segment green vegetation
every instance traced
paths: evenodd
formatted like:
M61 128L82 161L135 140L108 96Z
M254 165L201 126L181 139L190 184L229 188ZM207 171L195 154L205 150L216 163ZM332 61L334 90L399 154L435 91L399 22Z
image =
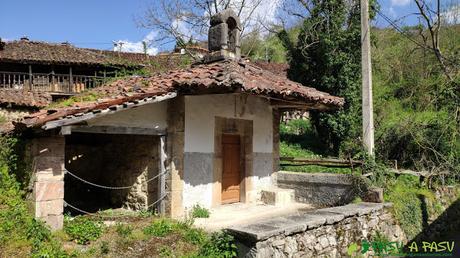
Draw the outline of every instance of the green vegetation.
M34 219L27 206L21 186L11 174L18 158L13 151L18 141L13 138L0 137L0 257L88 257L115 256L130 257L136 255L148 257L157 257L163 255L167 255L179 257L236 257L236 247L231 236L222 232L209 235L202 230L192 226L193 220L181 221L157 217L149 212L119 214L113 211L108 211L100 216L111 216L115 218L122 215L123 221L111 226L104 226L99 217L79 216L72 218L66 216L64 230L52 233L43 223Z
M90 220L88 217L79 216L72 218L66 216L64 222L64 230L71 239L71 240L75 240L78 244L86 244L99 238L103 232L103 226L102 222Z
M192 207L192 209L191 214L192 218L209 218L210 214L209 210L203 207L198 204L197 204Z
M66 254L62 250L59 244L46 226L41 222L35 220L29 212L26 202L23 200L24 194L20 185L11 174L12 166L16 160L16 156L13 151L14 145L16 141L12 138L0 137L0 232L0 257L62 257Z
M210 257L219 257L228 258L237 256L237 248L234 242L234 237L224 232L216 232L211 235L211 238L200 248L199 256Z
M150 225L143 229L144 234L158 237L162 237L172 232L173 230L173 226L175 225L173 221L165 218L161 218L163 219L154 220L151 225Z
M93 92L86 92L75 96L56 102L54 102L47 107L47 108L51 109L56 108L61 108L70 107L76 104L77 103L90 102L94 102L98 100L98 99L102 97L101 95Z
M329 93L346 98L344 108L336 112L311 112L311 119L318 135L326 147L324 151L331 155L341 155L347 157L353 157L360 151L361 145L359 138L360 134L361 100L360 96L361 90L360 74L361 68L360 64L361 54L356 50L361 48L360 31L360 9L358 5L350 5L345 1L337 0L329 1L312 1L312 7L309 15L300 26L299 40L293 41L287 31L281 31L278 35L287 50L290 67L288 76L293 80Z
M321 141L310 121L301 119L297 120L292 120L287 123L282 123L280 126L280 157L293 157L312 158L316 159L320 158L327 157L327 149ZM313 165L295 165L289 162L283 161L281 169L284 170L296 172L316 172L335 173L348 174L353 172L350 168L332 167L328 167Z
M7 122L7 121L6 117L5 117L1 115L0 116L0 125L6 122Z

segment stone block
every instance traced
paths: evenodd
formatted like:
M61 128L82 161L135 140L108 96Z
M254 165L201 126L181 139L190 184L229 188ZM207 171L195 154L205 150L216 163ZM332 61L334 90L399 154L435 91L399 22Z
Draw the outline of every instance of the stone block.
M262 190L261 195L261 199L265 204L279 206L285 206L292 203L294 200L294 195L295 191L292 189L286 189L275 188L267 190Z
M51 173L54 175L62 175L64 170L65 170L64 163L64 159L53 157L36 157L34 160L34 171L39 172Z
M382 203L384 202L383 195L383 188L369 188L364 197L363 200L367 202L378 203Z
M63 199L64 195L64 182L62 181L43 181L41 182L35 182L34 190L34 194L33 194L35 202L36 201L46 201L59 199Z
M57 200L45 201L40 201L35 203L35 216L38 217L45 217L49 215L62 215L63 213L64 207L64 203L63 199L55 199Z

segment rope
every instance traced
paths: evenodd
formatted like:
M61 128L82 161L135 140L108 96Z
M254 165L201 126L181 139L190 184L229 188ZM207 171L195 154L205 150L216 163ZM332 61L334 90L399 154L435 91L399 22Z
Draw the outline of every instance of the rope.
M106 186L93 183L82 178L74 174L69 171L65 171L65 174L69 174L73 177L87 184L97 187L105 189L114 190L120 190L129 189L133 187L133 185L129 186ZM166 170L166 171L155 176L147 180L145 183L148 183L153 180L157 178L162 175L166 175L168 172L168 170Z
M148 209L155 205L162 200L169 194L167 193L166 193L156 201L153 203L147 206L147 210Z
M128 215L115 216L96 214L98 213L92 213L79 208L72 205L68 203L64 200L64 207L69 207L77 211L86 215L98 217L103 218L122 218L131 217ZM168 194L167 193L165 194L153 203L147 206L146 209L147 210L165 198Z

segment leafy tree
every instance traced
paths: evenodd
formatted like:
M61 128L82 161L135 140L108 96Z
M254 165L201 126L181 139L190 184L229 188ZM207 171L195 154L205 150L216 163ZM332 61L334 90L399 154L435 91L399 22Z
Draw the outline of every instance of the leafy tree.
M361 88L360 77L361 71L360 60L361 56L360 27L360 10L359 1L331 0L310 0L309 15L301 25L300 32L297 42L290 40L286 31L282 31L278 34L287 50L291 68L288 74L290 78L303 84L334 95L344 97L346 102L344 108L337 112L331 113L319 112L312 112L312 119L316 129L321 137L329 147L331 154L353 155L360 149L361 115Z

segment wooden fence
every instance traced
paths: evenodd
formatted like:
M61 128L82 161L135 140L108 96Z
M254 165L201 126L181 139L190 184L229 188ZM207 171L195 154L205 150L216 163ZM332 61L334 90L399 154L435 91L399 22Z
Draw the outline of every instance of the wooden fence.
M106 82L106 78L102 77L94 76L59 74L51 74L35 73L31 74L27 73L11 72L0 72L0 88L24 90L41 91L61 93L69 94L78 93L88 89L94 88L102 85Z
M350 160L340 159L334 159L332 158L322 159L302 158L288 157L281 157L280 160L282 162L288 162L290 163L280 164L283 165L295 166L314 165L330 167L348 167L352 168L362 166L363 162L358 160L348 159Z

